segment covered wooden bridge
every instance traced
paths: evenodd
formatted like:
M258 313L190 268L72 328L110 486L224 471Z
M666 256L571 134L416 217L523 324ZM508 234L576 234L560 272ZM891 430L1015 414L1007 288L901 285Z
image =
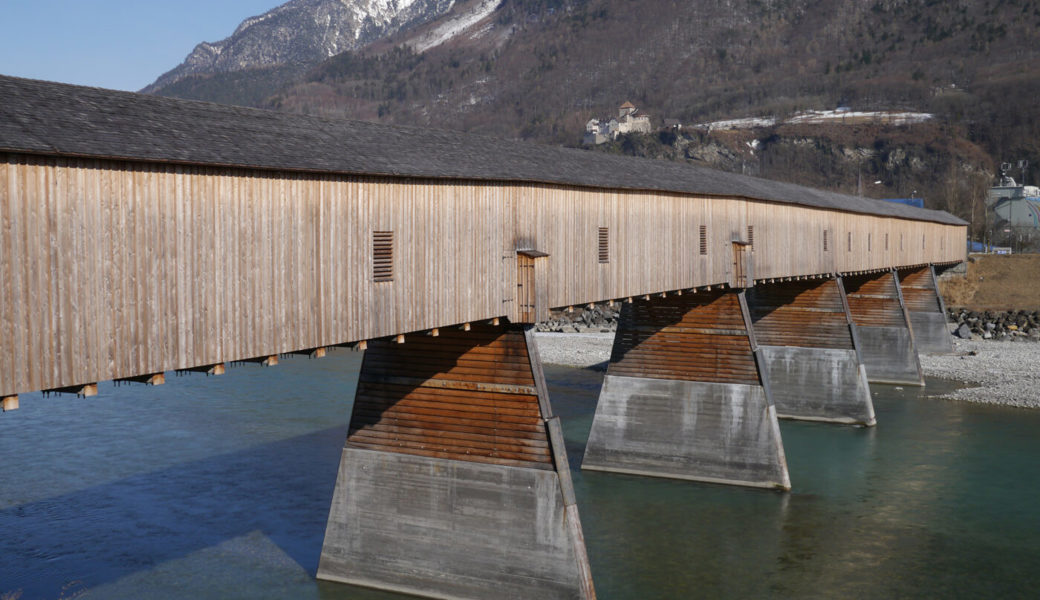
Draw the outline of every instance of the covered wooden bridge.
M782 488L791 486L776 421L778 416L873 425L868 381L922 384L917 348L943 351L949 344L934 271L964 260L966 222L946 214L693 167L451 133L333 120L0 77L0 392L5 408L16 408L19 394L42 389L91 394L104 380L160 381L167 370L218 372L234 360L277 361L277 355L347 344L367 348L318 576L436 597L592 597L594 592L557 417L553 417L529 325L556 308L603 302L624 302L620 327L582 468Z

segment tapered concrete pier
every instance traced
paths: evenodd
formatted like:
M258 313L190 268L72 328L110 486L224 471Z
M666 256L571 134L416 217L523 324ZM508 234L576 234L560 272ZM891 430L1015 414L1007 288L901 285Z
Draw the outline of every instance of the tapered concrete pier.
M937 279L934 267L929 265L911 269L898 270L900 285L909 316L918 350L922 352L936 354L949 354L953 352L952 336L946 316L945 305L938 291Z
M859 353L856 327L849 314L840 281L836 279L813 279L770 284L760 284L747 292L750 314L763 361L763 378L767 379L779 418L832 422L873 426L876 421L865 368Z
M520 326L473 326L471 331L441 330L438 337L414 337L405 343L371 342L364 358L347 441L343 453L318 571L318 578L434 598L595 598L595 594L558 419L552 416L537 354L528 331Z
M769 390L759 375L758 363L760 359L742 292L718 290L637 301L623 306L613 348L581 468L585 469L789 490L790 482L775 409Z
M891 270L843 277L842 282L846 291L850 313L857 328L861 356L865 365L868 380L872 383L924 386L924 381L914 335L896 275Z

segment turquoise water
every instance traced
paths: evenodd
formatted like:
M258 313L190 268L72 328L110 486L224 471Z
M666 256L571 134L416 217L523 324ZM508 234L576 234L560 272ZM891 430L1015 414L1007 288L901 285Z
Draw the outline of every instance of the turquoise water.
M390 599L398 596L315 581L314 577L361 354L338 350L325 359L289 358L276 367L238 366L221 377L172 377L161 387L103 385L99 398L22 396L22 410L0 415L0 598L249 598ZM575 470L574 479L597 590L601 599L814 597L827 598L1034 598L1040 585L1040 412L965 404L930 398L949 383L930 381L925 391L873 386L879 427L870 429L782 421L781 426L794 492L782 493ZM562 418L572 468L579 465L603 373L588 370L546 367L554 409Z

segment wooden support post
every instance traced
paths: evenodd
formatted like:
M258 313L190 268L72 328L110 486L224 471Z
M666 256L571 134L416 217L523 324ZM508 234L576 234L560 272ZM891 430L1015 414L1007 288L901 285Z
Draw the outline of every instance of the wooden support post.
M362 340L357 343L356 348L357 349L362 351L367 350L368 346L368 344L367 340Z
M435 328L430 330L429 335L432 337L439 337L440 333L440 332L439 328Z
M253 357L255 358L245 359L240 362L254 363L259 364L262 366L274 366L278 364L278 355L267 355L269 356Z
M143 375L125 378L117 379L116 382L121 383L140 383L148 385L161 385L165 384L165 374L160 372L155 374Z
M305 355L311 358L324 358L327 354L327 347L319 347L317 348L309 349L290 352L289 354L298 355Z
M490 323L492 326L496 326L496 327L500 325L500 317L496 317L492 319Z
M2 411L4 412L11 411L19 409L19 398L16 394L11 396L6 396L2 398Z
M98 395L98 388L97 383L90 383L90 384L71 386L46 390L44 392L48 394L52 393L65 394L74 394L80 397L93 397Z
M462 325L461 329L464 331L471 331L472 328L471 323L467 322Z
M404 344L405 342L405 338L404 334L398 334L395 338L395 343L400 344Z
M207 365L178 370L178 373L203 373L207 375L223 375L226 371L225 363L218 363L211 365Z

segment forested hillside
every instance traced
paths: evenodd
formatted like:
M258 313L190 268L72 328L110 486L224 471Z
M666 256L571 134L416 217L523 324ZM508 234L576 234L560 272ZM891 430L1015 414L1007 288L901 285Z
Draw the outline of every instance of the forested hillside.
M930 204L969 216L971 197L988 183L999 161L1027 159L1040 166L1040 4L1027 0L685 0L504 0L488 18L424 53L413 51L414 29L321 62L287 85L271 70L252 88L231 76L188 78L159 93L229 100L228 89L242 88L240 102L285 110L466 131L577 146L588 118L612 115L621 101L630 100L659 124L666 117L686 124L757 115L782 117L800 110L847 106L857 110L900 109L933 113L936 119L919 126L778 126L765 131L696 133L617 142L611 150L704 162L714 144L741 158L715 161L716 166L877 196L925 195ZM749 134L763 146L754 153L745 152ZM959 200L950 201L949 189L964 189Z

